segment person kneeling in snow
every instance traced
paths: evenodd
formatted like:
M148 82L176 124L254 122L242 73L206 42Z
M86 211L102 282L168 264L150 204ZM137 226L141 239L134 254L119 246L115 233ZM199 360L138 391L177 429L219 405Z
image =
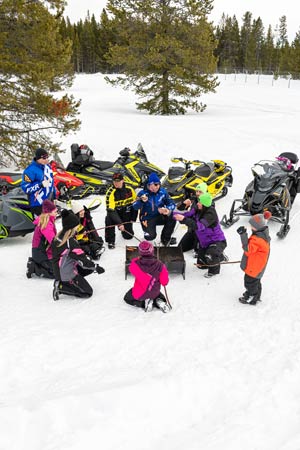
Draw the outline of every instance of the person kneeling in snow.
M207 192L199 196L197 204L189 211L183 214L174 213L173 218L188 226L188 230L181 240L180 245L185 250L192 249L194 245L193 234L194 232L199 243L197 263L200 268L204 268L208 267L208 270L204 277L209 278L219 274L220 272L220 262L227 260L223 252L227 245L225 237L220 225L217 213L213 204L212 196Z
M55 220L57 213L57 209L55 204L49 200L45 199L42 205L42 213L34 221L35 227L32 242L32 257L28 257L26 277L31 279L33 274L39 277L43 277L52 279L54 278L52 266L52 253L51 244L56 234Z
M248 240L247 229L243 225L237 229L237 232L240 236L244 252L241 263L241 269L245 272L244 279L244 285L246 290L239 299L240 302L245 304L256 305L257 301L261 301L261 291L262 293L261 279L264 273L268 261L270 250L270 243L269 230L266 222L271 218L271 213L265 210L264 214L257 214L251 217L249 221L252 230L252 234Z
M124 299L125 302L131 305L144 308L145 312L150 312L153 308L155 306L165 313L169 311L170 309L165 297L160 291L161 285L166 286L169 280L167 268L163 263L154 256L154 248L151 242L143 241L139 245L138 250L140 257L133 259L130 264L129 269L132 274L135 278L134 286L125 294Z
M71 211L63 210L61 214L62 218L62 223L63 229L55 238L52 243L53 260L52 260L55 279L53 293L53 299L58 300L60 294L69 295L82 298L87 298L91 297L93 293L93 289L84 277L94 272L101 274L106 270L93 262L84 252L74 237L79 224L79 218Z
M79 244L86 254L90 256L93 260L99 260L102 254L105 249L103 239L99 235L94 225L91 214L88 208L82 205L76 201L72 201L72 210L77 217L78 217L80 222L76 233L75 237Z

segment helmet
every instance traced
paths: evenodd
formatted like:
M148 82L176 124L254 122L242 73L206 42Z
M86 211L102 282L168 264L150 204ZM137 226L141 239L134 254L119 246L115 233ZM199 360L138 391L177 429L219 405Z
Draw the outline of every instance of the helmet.
M88 146L84 144L85 145L80 145L79 150L80 150L80 154L82 155L93 156L93 152Z

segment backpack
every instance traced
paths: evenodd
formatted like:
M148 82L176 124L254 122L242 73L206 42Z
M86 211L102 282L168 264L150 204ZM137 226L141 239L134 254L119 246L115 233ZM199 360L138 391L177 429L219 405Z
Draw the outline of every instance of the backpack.
M78 273L77 268L78 262L71 258L70 256L69 239L67 242L67 247L62 253L59 260L60 276L62 281L64 282L72 280L76 277Z

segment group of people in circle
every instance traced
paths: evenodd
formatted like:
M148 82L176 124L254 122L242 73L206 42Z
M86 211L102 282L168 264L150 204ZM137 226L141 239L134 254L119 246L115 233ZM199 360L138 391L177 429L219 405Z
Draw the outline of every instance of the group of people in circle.
M106 193L105 241L109 250L115 249L116 229L117 227L125 240L134 238L133 223L139 218L144 237L138 246L139 256L131 261L129 269L135 278L134 285L124 296L125 303L143 308L147 313L155 307L166 313L170 308L160 286L166 286L169 280L168 271L165 265L154 256L154 242L157 237L157 226L162 226L160 239L161 245L167 246L171 244L176 222L186 225L187 231L178 244L183 252L194 250L197 257L197 266L201 269L205 269L205 277L210 278L220 273L220 264L227 259L223 252L227 245L225 236L221 227L212 197L209 193L205 182L197 185L195 197L184 201L183 210L178 211L174 202L164 187L156 173L150 174L143 188L138 193L124 182L122 173L114 173L111 186ZM104 269L97 262L105 248L103 240L99 235L94 225L89 209L77 202L72 202L72 210L65 209L61 211L62 230L57 232L55 223L57 208L55 203L56 193L47 151L40 148L36 151L33 161L24 171L22 181L22 188L28 196L31 209L35 217L35 228L32 241L32 254L27 263L27 277L40 276L54 279L53 296L54 300L58 300L62 294L85 298L91 297L93 291L85 276L93 272L103 273ZM268 217L258 213L250 219L252 234L249 239L245 227L238 228L244 253L241 266L245 273L244 282L246 290L239 300L243 303L254 305L261 300L261 279L269 257L270 241L267 224Z

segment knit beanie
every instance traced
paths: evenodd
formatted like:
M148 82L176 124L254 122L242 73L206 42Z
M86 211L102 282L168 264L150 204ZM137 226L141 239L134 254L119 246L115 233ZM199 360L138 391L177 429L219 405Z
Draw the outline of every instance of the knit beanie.
M207 191L208 186L207 185L205 182L201 182L203 183L198 184L195 189L197 190L195 191L201 191L202 193L206 193Z
M264 213L262 214L257 214L251 217L249 221L249 223L254 229L259 230L260 230L267 226L267 220L269 220L271 218L272 214L268 211L264 211Z
M62 220L62 224L64 232L65 231L75 228L80 223L79 219L72 211L66 210L62 210L61 214Z
M84 208L78 201L72 201L72 205L71 208L74 214L76 214L80 212L80 211L85 209Z
M151 184L158 183L160 184L161 182L158 176L155 172L152 172L149 176L147 184Z
M122 173L121 172L117 172L115 173L114 173L112 177L113 181L118 182L123 180L124 178Z
M141 241L138 247L138 251L140 256L153 256L154 254L154 248L151 242L147 241Z
M56 205L52 202L51 201L46 199L46 200L43 201L42 208L42 213L50 213L56 209Z
M48 153L45 149L41 148L38 148L35 153L35 157L34 158L36 161L42 158L44 159L48 159L44 157L48 157Z
M212 196L207 192L199 196L199 201L202 205L206 207L210 207L212 203Z

